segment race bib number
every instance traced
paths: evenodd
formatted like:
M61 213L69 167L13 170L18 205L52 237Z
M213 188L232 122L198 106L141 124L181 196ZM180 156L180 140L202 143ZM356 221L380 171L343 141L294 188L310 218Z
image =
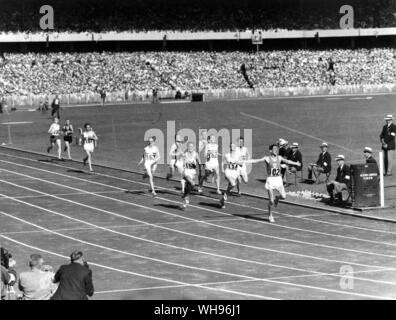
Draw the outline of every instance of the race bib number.
M207 156L207 161L210 161L212 159L216 159L217 157L217 152L213 151L208 151Z
M185 166L186 169L196 169L196 164L194 163L186 163Z
M238 164L234 163L229 163L228 167L229 167L230 170L237 170L238 168Z
M271 168L270 172L271 176L279 176L280 174L280 169L276 168Z

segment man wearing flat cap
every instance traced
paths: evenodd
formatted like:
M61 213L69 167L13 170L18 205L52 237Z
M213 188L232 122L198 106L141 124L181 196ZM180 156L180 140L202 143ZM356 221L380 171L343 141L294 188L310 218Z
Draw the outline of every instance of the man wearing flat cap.
M308 167L308 180L312 180L312 175L314 175L316 179L320 173L322 173L326 174L331 172L331 156L328 151L328 144L325 142L323 142L320 147L321 148L321 152L318 157L318 159L316 163L311 163Z
M289 145L288 141L282 138L280 138L278 142L279 150L279 155L286 159L290 160L290 157L292 153L292 150ZM281 166L281 173L282 177L284 177L287 169L287 165L283 164Z
M94 291L94 287L92 281L92 272L88 265L84 260L82 252L76 250L70 255L71 263L67 265L62 265L56 273L54 277L54 283L59 283L58 289L52 297L51 300L88 300L87 296L92 297Z
M300 163L300 165L288 165L287 168L286 173L287 181L289 181L289 178L288 178L290 174L296 174L296 173L301 171L302 169L303 158L301 153L299 150L299 145L297 142L293 142L291 146L292 153L290 155L289 160Z
M327 184L327 190L330 196L330 201L333 202L335 198L340 201L342 201L342 193L340 193L344 190L348 190L350 185L350 170L349 166L345 164L345 159L344 155L339 155L334 159L336 160L338 165L336 179L332 181Z
M380 135L380 140L382 145L382 149L384 154L384 176L391 176L392 174L393 160L395 152L395 146L396 126L392 123L394 118L390 113L383 119L386 121L386 125L384 125L382 131Z

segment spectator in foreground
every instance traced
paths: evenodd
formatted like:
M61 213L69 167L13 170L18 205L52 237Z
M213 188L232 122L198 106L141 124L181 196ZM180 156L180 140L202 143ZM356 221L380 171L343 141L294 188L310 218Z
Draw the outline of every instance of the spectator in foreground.
M73 251L70 256L71 262L70 264L61 266L59 270L56 273L54 279L54 283L59 283L59 287L50 300L88 300L87 296L92 297L94 293L94 288L92 280L92 272L87 263L84 259L82 251Z
M14 284L17 280L18 275L14 268L16 264L16 261L12 259L12 255L5 248L1 248L1 280L0 284L1 288L1 300L11 300L10 295L15 295L15 291L13 289Z
M383 119L386 121L386 125L383 126L382 131L380 135L380 140L382 145L382 149L384 153L384 176L392 176L393 160L395 152L395 147L396 125L392 123L394 119L392 115L388 115Z
M345 159L344 155L338 155L335 160L337 161L338 165L336 179L327 184L327 190L330 196L330 202L332 202L336 199L342 203L342 190L348 190L350 183L350 170L349 166L345 164Z
M44 261L40 254L32 254L30 257L29 266L31 270L26 272L22 272L20 275L18 287L22 294L22 300L49 300L52 295L55 291L57 286L53 282L54 275L52 271L51 273L52 268L48 266L44 266Z

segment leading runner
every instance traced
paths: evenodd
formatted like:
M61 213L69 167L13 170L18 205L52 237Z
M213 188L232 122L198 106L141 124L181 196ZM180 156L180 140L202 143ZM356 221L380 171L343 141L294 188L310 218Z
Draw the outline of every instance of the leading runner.
M265 156L260 159L251 159L244 162L255 164L253 163L266 162L267 176L265 187L267 189L269 197L268 208L269 220L272 224L275 220L272 214L272 206L277 206L280 199L286 199L286 193L284 188L283 181L281 174L281 162L291 165L300 165L300 163L288 160L279 155L279 148L276 144L272 144L269 148L270 152L270 156ZM274 197L274 190L276 190L280 193Z

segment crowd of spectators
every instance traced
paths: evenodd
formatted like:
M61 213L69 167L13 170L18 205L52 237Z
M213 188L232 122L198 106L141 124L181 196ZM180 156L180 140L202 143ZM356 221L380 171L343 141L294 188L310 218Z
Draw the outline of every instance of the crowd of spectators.
M1 250L1 300L86 300L94 295L94 287L92 279L92 271L83 256L82 252L77 250L73 251L70 256L70 264L62 265L55 273L51 265L45 265L43 257L39 254L31 254L29 258L28 267L18 266L25 271L18 273L16 270L17 262L14 260L10 251L2 247Z
M323 1L319 4L317 0L250 0L246 1L228 0L109 0L100 1L90 0L68 1L58 0L0 0L0 31L16 31L31 32L40 31L39 24L40 15L39 8L43 5L50 5L54 8L55 26L55 31L72 32L101 31L147 31L152 30L205 31L211 30L218 31L257 29L267 30L280 29L296 30L307 29L330 29L339 28L340 12L340 7L346 3L342 0ZM396 20L394 14L396 10L394 0L349 0L347 4L354 8L355 28L382 27L396 27Z
M193 90L218 89L254 88L309 87L332 85L380 84L396 82L396 49L376 48L377 49L337 50L328 50L324 51L306 50L264 51L258 53L242 52L212 52L208 51L200 52L118 52L50 53L4 54L0 59L0 96L11 94L21 95L34 94L55 94L97 93L100 88L105 88L106 92L151 92L153 88L160 90L179 90L183 92Z

